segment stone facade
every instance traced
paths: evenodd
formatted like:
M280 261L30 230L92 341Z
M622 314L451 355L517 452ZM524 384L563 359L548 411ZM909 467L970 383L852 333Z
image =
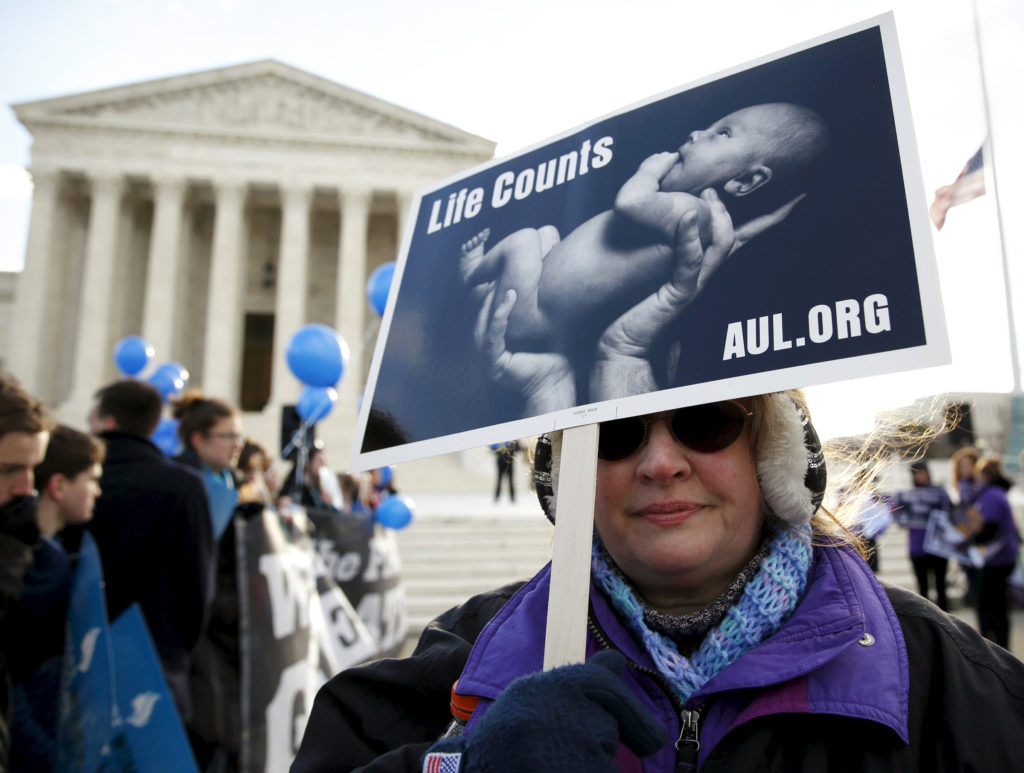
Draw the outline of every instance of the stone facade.
M12 312L0 313L0 324L11 319L5 365L71 424L83 424L94 389L117 377L111 347L125 335L142 334L156 349L155 363L178 360L191 371L190 384L243 407L246 429L267 444L277 443L282 405L294 402L301 388L284 363L288 338L303 324L319 321L336 329L353 349L334 413L321 427L340 465L346 458L375 337L376 317L365 300L365 280L375 267L396 258L413 191L492 158L494 143L271 59L12 106L33 139L31 166L34 193L25 262Z

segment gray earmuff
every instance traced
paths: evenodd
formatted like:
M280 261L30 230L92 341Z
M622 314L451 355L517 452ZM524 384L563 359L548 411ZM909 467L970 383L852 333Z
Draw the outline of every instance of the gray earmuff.
M769 400L776 401L774 414L780 418L778 426L770 428L760 450L757 460L757 473L762 495L771 513L785 522L795 525L805 524L809 522L823 501L827 481L826 465L820 440L809 418L798 404L787 393L772 393L767 396Z
M538 439L534 453L533 466L533 475L534 485L538 500L546 517L554 524L555 496L553 475L552 471L554 451L551 436L543 433Z

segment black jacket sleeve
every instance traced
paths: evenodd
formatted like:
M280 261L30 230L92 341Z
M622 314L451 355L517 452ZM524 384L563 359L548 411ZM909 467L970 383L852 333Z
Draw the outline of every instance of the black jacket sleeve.
M291 767L291 773L333 773L356 770L377 773L420 770L422 755L443 733L450 721L450 693L466 662L473 644L482 629L521 585L516 584L474 597L461 606L448 611L427 626L411 656L404 659L382 659L349 669L337 675L321 688L317 696L297 755Z
M213 597L216 559L211 517L208 500L202 479L190 471L178 468L174 471L178 474L180 503L178 514L168 535L168 551L173 557L169 564L173 575L168 584L168 609L182 648L187 651L195 647L206 625Z
M910 670L909 757L914 757L916 770L1019 770L1021 766L1020 746L1006 741L1024 734L1024 667L1013 655L978 635L970 626L946 614L912 592L887 586L887 591L898 617L906 640Z

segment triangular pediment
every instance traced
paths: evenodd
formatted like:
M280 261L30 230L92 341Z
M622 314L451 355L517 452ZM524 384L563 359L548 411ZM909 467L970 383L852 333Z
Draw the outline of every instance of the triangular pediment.
M273 60L262 61L16 105L15 112L26 125L50 122L145 127L194 132L198 130L281 133L385 141L405 141L494 147L484 139L323 78Z

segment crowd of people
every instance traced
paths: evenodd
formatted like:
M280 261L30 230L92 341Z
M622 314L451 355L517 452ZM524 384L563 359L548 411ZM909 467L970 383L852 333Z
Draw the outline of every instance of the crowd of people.
M188 391L171 403L184 451L170 459L150 440L167 407L158 390L146 382L126 377L96 391L86 433L55 422L40 402L24 391L14 378L0 373L0 663L4 683L0 684L0 770L36 772L55 769L61 692L61 667L73 574L86 533L95 544L100 555L107 615L112 622L134 603L140 607L172 697L201 771L229 771L238 767L238 601L233 539L224 537L232 518L252 516L268 505L286 512L291 502L335 512L372 512L372 500L395 485L389 470L387 487L373 482L372 475L339 477L329 469L318 442L279 484L276 464L264 445L244 435L239 411L223 400Z
M377 660L336 673L318 694L291 771L452 769L465 771L530 770L549 765L572 771L709 769L858 770L1012 769L1014 740L1024 728L1024 664L1009 654L1008 580L1021 545L1006 492L1010 484L994 459L965 448L953 459L955 496L931 482L928 464L912 463L913 489L882 500L873 489L883 458L838 461L822 450L801 392L790 390L605 422L600 427L586 663L541 670L551 567L528 580L471 599L428 625L410 658ZM70 581L85 533L97 544L109 619L138 603L201 772L239 768L239 618L234 540L223 538L234 519L293 504L330 511L367 513L396 485L389 467L360 478L331 472L321 443L314 443L280 480L268 449L245 435L240 413L229 402L192 392L172 402L183 452L170 460L149 440L166 408L157 389L137 379L121 379L96 391L86 433L58 424L9 376L0 378L0 575L2 765L12 771L53 769ZM870 544L856 533L856 521L878 522L883 501L896 521L910 530L910 551L921 594L879 583L868 563ZM956 531L981 634L946 614L945 557L935 553L929 524L940 512ZM561 458L561 435L543 436L533 457L535 493L553 522ZM962 717L985 717L967 728ZM936 605L923 600L934 585Z
M956 450L952 460L952 476L955 498L943 487L933 483L927 462L919 459L910 465L914 487L896 494L891 503L896 521L908 529L908 550L920 594L927 599L933 586L936 604L943 610L950 610L947 576L949 560L954 557L968 582L963 601L976 609L978 630L985 637L1005 648L1010 648L1010 608L1009 580L1019 560L1021 537L1007 493L1013 484L1003 472L999 456L984 455L976 448L967 446ZM953 537L943 539L943 529Z

